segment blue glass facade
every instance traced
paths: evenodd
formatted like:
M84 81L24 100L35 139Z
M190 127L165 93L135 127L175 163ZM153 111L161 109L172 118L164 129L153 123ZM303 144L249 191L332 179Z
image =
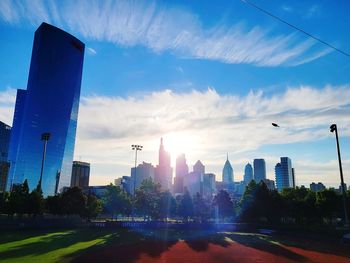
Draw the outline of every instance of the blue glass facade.
M42 188L45 195L55 194L56 176L60 172L59 189L70 185L77 121L85 44L69 34L44 22L37 30L35 34L27 90L23 91L18 91L13 126L14 131L11 137L9 158L11 163L10 172L11 183L21 183L27 178L30 189L36 188L40 176L43 145L41 138L42 133L49 132L51 135L47 145L47 150L42 183Z
M6 162L8 157L8 152L10 137L11 131L11 127L0 121L0 162Z

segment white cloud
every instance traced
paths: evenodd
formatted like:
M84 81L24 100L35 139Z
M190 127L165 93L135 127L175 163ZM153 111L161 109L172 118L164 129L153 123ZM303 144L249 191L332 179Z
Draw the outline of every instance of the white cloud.
M0 91L0 120L4 122L9 125L12 125L12 121L14 109L15 99L16 94L15 90L10 87L3 91Z
M234 166L236 180L242 177L244 165L254 158L262 157L266 159L268 168L268 177L274 179L273 170L279 156L266 155L260 150L262 146L277 144L317 141L332 136L327 128L335 119L343 136L350 136L350 86L327 86L321 89L305 86L300 87L289 88L283 93L267 96L262 92L251 92L244 96L228 95L220 95L212 88L202 92L195 90L184 93L175 93L170 90L151 93L137 97L133 96L125 98L120 97L90 96L81 98L75 156L92 163L91 178L92 184L102 184L107 183L120 176L127 175L133 164L133 154L129 145L136 143L144 145L144 150L140 153L139 160L157 163L157 153L160 137L165 136L165 146L173 153L172 147L185 151L190 165L200 158L206 166L208 171L215 172L220 180L222 167L227 151ZM338 185L339 178L336 156L327 162L294 157L293 162L297 172L297 183L307 185L312 181L321 181L333 186ZM9 89L0 93L0 118L10 123L13 112L15 90ZM344 173L346 181L350 184L350 160L344 160ZM271 126L271 122L278 122L281 128L277 130Z
M97 54L96 50L90 47L87 47L88 54L92 55L93 56Z
M187 153L190 163L200 158L214 172L220 175L224 156L227 150L238 168L238 175L242 174L244 163L258 156L260 147L264 145L314 141L329 137L328 125L336 119L343 136L350 136L350 86L333 87L329 86L320 89L304 86L297 88L288 88L286 92L269 97L260 92L251 92L243 97L231 95L222 96L211 88L204 92L200 92L195 90L187 93L175 93L169 90L151 93L140 97L127 97L129 98L93 96L82 98L80 110L77 149L77 156L82 155L89 161L110 165L114 165L121 175L127 174L132 164L132 153L129 148L131 143L142 143L145 147L140 156L141 160L156 162L157 152L160 137L180 137L179 145L188 148L181 140L187 139L191 145L191 152ZM308 181L309 170L304 169L305 165L296 168L301 176L301 182ZM273 167L279 158L275 156L270 168L270 179L273 175ZM271 126L271 122L278 122L282 128L277 131ZM330 170L324 170L323 175L327 174ZM245 160L238 163L234 160ZM335 163L332 167L337 171ZM250 156L256 150L256 155Z
M10 23L27 22L37 25L43 20L61 27L69 31L80 34L89 39L112 42L118 45L127 46L143 45L156 52L171 52L179 56L191 58L215 60L227 63L243 63L261 66L296 65L309 62L329 53L331 49L322 49L314 40L302 38L296 34L276 35L257 26L248 28L241 24L229 25L219 24L212 27L205 27L197 15L186 10L175 7L162 6L156 2L128 1L61 1L58 7L57 2L49 1L3 1L0 5L0 15L3 20Z

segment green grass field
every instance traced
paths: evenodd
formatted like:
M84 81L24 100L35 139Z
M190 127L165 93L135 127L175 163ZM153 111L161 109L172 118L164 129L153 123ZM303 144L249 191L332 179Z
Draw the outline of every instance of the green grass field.
M313 240L302 238L285 237L275 236L271 237L254 233L213 232L205 231L185 231L167 230L147 231L139 232L123 229L114 230L110 229L85 229L50 231L28 231L4 232L0 233L0 262L46 262L95 262L103 258L102 262L164 262L162 258L165 254L168 262L180 262L185 259L181 257L182 251L188 256L198 260L193 262L217 262L209 260L211 255L214 259L226 255L227 262L232 262L232 256L240 256L237 262L250 262L251 257L255 252L255 257L270 261L285 262L297 262L315 258L314 262L323 262L316 259L323 259L326 254L335 256L326 260L336 260L350 258L350 250L348 245L336 244L332 241Z

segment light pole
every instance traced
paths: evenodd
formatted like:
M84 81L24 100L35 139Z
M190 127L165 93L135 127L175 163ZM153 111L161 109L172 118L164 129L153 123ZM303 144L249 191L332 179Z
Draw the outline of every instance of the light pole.
M46 159L46 155L47 143L50 138L50 133L46 132L47 133L42 133L41 137L41 141L44 141L43 153L42 160L41 170L40 177L38 185L39 188L41 189L43 175L45 159Z
M136 151L135 152L135 161L134 172L133 189L133 194L135 200L136 181L137 167L137 152L142 150L143 146L141 145L131 145L132 150ZM132 210L133 217L134 219L134 206L133 208L133 212Z
M332 132L332 134L335 130L336 139L337 151L338 155L339 169L340 170L341 186L343 199L343 203L344 215L345 226L348 226L348 218L346 200L346 191L344 182L343 175L342 167L340 150L339 141L338 135L337 126L336 124L332 124L330 127L330 132Z

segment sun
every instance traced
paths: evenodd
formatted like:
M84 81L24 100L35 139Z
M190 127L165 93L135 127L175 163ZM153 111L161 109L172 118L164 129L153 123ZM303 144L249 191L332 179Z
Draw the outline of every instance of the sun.
M172 163L175 163L176 158L179 154L184 153L186 156L191 154L196 148L197 142L197 138L189 133L185 132L173 132L163 136L164 144L165 149L170 153L171 157Z

